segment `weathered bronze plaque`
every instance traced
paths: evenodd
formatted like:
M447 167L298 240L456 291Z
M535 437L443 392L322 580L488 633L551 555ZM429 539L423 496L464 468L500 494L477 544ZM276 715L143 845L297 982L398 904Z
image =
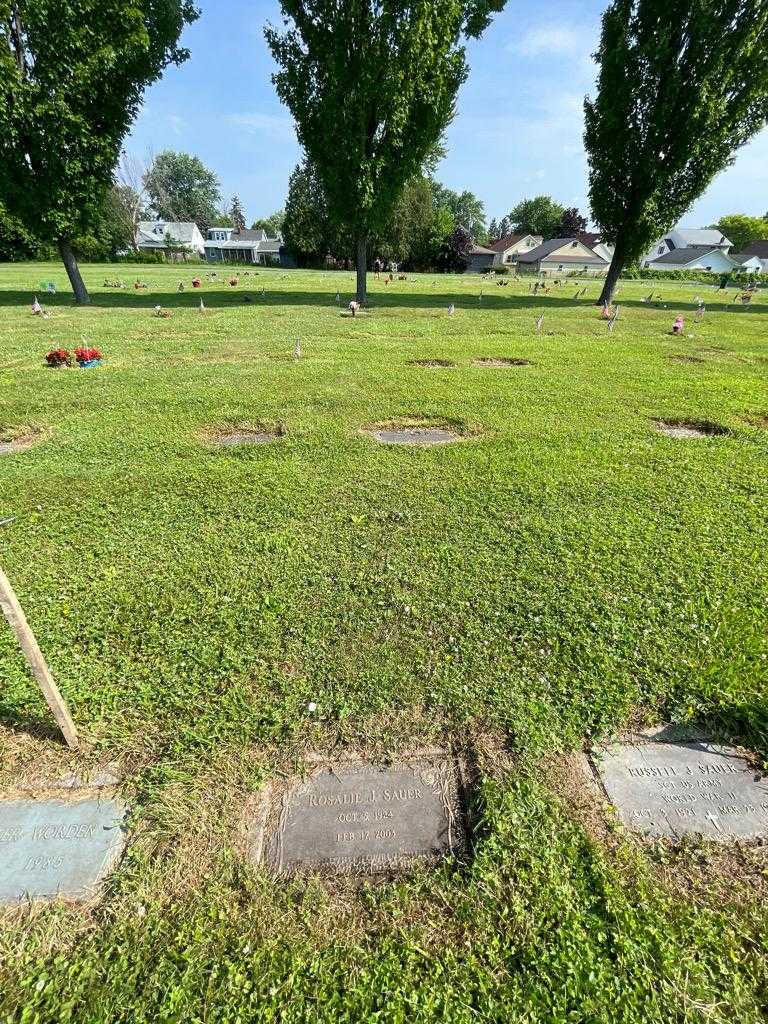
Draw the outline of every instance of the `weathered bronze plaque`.
M122 827L126 805L115 799L90 799L78 801L46 800L16 800L0 801L0 903L11 903L28 898L63 896L74 898L86 897L119 857L126 841Z
M446 856L461 854L466 848L467 838L458 768L452 760L414 760L383 769L367 763L346 763L318 769L307 779L296 784L283 793L266 847L266 861L275 872L289 874L301 871L345 873L373 873L403 870L419 862L434 863Z

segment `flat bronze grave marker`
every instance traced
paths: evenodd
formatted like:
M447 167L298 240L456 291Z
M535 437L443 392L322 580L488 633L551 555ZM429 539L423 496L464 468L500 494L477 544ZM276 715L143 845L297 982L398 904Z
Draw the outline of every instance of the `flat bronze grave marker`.
M351 762L315 770L309 779L297 782L284 793L276 810L280 815L266 844L266 862L276 873L291 874L301 871L349 874L368 874L404 870L418 863L434 864L444 857L462 853L467 845L458 766L450 759L436 760L414 760L382 769L370 763Z
M639 742L635 744L615 744L597 752L593 759L598 775L609 798L624 823L651 836L677 839L686 834L722 841L768 839L768 778L763 777L733 748L706 742Z
M29 898L55 897L84 898L91 895L96 885L116 862L124 846L125 837L121 826L127 809L121 801L113 799L89 799L80 801L46 800L0 800L0 904L17 902Z

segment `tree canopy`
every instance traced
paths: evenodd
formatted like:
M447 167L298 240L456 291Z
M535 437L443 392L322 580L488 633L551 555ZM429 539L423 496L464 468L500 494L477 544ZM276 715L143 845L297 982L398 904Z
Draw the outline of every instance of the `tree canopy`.
M511 210L508 216L512 231L517 234L530 234L543 236L545 240L558 236L563 217L566 211L564 207L549 196L542 195L529 199L523 199Z
M159 217L165 220L197 223L203 233L219 216L219 207L222 199L219 179L198 157L187 153L166 150L157 155L145 176L146 189L153 208Z
M183 62L189 53L177 44L184 25L198 17L191 0L33 0L0 0L0 192L8 212L39 238L58 243L78 301L89 300L71 248L71 240L92 228L105 192L109 188L122 143L139 107L144 89L160 77L166 66Z
M621 269L629 262L639 259L652 242L673 226L718 173L732 161L734 152L765 124L768 113L768 3L764 0L614 0L603 15L602 32L597 58L600 67L596 100L585 102L586 123L585 140L590 166L590 195L593 215L607 241L617 246L600 302L610 300Z
M358 299L366 299L366 251L368 240L387 223L406 182L419 171L453 117L456 95L468 72L462 38L480 36L494 13L503 9L507 0L280 0L285 20L284 32L268 26L265 38L280 69L273 78L279 96L294 116L298 137L322 180L331 219L355 238L358 264Z
M736 252L741 252L746 246L755 241L768 239L768 218L753 217L739 214L733 214L721 218L716 226L733 244Z

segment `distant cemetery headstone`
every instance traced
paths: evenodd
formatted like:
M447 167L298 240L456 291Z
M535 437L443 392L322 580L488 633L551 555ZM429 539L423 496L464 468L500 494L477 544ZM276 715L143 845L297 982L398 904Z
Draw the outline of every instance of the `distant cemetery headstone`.
M599 752L594 761L602 785L624 823L654 837L678 838L687 833L721 841L768 838L768 779L764 778L733 748L705 742L643 742L633 744L614 744Z
M14 903L29 898L63 896L71 898L87 898L120 856L125 842L122 826L127 809L120 800L102 798L71 801L55 800L0 800L0 904Z
M418 863L435 864L445 856L462 854L468 844L457 764L448 758L407 761L384 769L369 763L346 763L316 770L309 778L288 788L271 811L277 818L264 847L265 861L272 870L281 874L308 872L351 874L385 873L404 870Z

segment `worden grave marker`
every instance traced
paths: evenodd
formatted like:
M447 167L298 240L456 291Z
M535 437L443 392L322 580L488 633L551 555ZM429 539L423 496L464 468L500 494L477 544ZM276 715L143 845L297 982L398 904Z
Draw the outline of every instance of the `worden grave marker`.
M672 743L640 742L635 745L615 744L599 752L595 760L597 771L605 791L625 824L641 830L650 836L676 839L687 833L721 841L768 838L768 781L732 748L704 742Z
M49 800L0 800L0 903L13 903L27 898L56 897L83 898L91 895L96 885L118 859L125 841L122 825L126 807L121 801L110 799L89 799L77 801Z
M467 846L458 769L455 763L447 759L411 761L383 769L371 764L349 763L316 770L309 779L297 783L283 794L274 826L266 845L266 862L276 872L286 874L307 871L342 873L374 873L404 870L417 863L434 864L445 856L461 854Z

